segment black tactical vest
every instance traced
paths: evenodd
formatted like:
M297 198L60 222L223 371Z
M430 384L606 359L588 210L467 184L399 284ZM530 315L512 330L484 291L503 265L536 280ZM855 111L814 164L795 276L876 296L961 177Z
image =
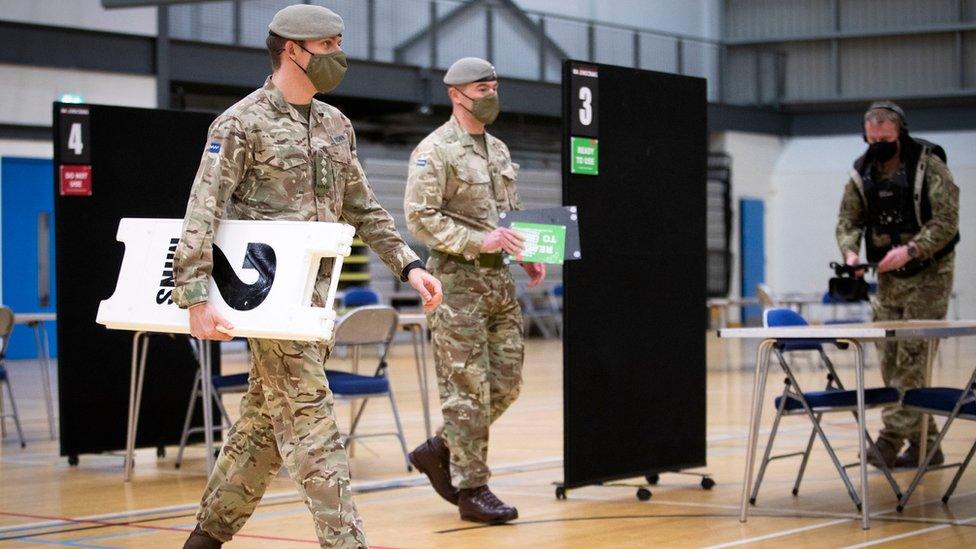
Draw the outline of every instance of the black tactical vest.
M907 244L910 240L932 216L923 160L929 155L937 155L945 161L945 153L940 146L903 135L901 162L892 179L880 180L875 172L873 159L865 155L856 160L853 167L861 180L861 196L866 203L867 223L865 240L868 262L879 263L892 248ZM914 259L892 274L903 277L911 276L920 272L952 252L960 237L958 233L949 243L927 260ZM881 235L888 236L888 240L874 238ZM886 244L878 244L875 240L880 240Z
M872 263L880 262L891 248L906 244L922 228L915 214L912 183L908 180L906 167L902 163L891 179L879 179L876 169L870 167L864 170L862 176L864 197L866 198L868 219L866 245L868 261ZM879 236L888 236L890 245L876 245Z

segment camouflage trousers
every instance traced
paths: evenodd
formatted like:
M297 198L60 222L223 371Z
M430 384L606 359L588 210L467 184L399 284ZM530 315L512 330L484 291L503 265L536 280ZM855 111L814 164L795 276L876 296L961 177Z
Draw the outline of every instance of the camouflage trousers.
M334 414L334 399L324 374L324 363L331 349L324 343L250 339L249 343L251 364L248 390L241 401L241 415L230 431L209 479L197 516L202 529L222 541L229 541L252 514L270 482L284 465L313 517L317 535L322 547L367 547L362 523L352 499L348 462Z
M489 427L518 397L522 382L521 372L523 363L522 314L511 273L507 268L495 269L465 265L433 256L427 269L442 282L445 301L428 317L432 336L444 427L442 435L450 451L452 484L459 489L473 488L486 485L491 474L487 462Z
M879 275L878 295L871 301L875 320L943 319L946 315L953 281L954 254L950 254L931 267L914 276L901 278L885 273ZM903 391L924 386L929 343L921 340L879 342L878 348L881 359L881 369L885 385ZM922 413L895 407L885 409L882 414L884 425L880 435L899 446L906 440L916 444L920 443ZM938 433L933 418L928 416L928 444L933 444Z

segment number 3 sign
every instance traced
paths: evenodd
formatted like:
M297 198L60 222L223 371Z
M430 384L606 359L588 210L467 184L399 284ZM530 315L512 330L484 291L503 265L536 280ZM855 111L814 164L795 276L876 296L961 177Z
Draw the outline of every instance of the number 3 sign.
M571 135L598 138L598 67L590 65L574 64L572 68L571 84L572 88L571 92L576 105L576 116L572 117L571 130Z

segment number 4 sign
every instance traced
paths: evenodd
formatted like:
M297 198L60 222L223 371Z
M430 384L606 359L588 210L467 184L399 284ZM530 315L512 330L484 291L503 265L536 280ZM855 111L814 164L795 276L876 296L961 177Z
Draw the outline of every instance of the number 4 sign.
M78 165L91 163L90 125L89 111L88 106L56 104L56 108L60 109L59 143L59 160L61 164L71 164Z

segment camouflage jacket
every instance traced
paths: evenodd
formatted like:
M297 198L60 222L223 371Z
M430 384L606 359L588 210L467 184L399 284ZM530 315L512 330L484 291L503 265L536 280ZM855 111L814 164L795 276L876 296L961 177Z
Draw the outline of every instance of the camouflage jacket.
M308 125L295 109L288 104L269 78L264 85L221 114L211 125L203 156L193 184L174 264L176 284L172 300L183 308L208 299L208 282L212 267L212 241L220 219L316 221L348 223L398 277L406 265L419 259L397 233L393 218L378 203L357 157L355 134L349 120L334 107L313 99ZM322 261L313 304L320 305L331 275L331 262Z
M922 225L921 230L911 237L919 252L919 259L929 259L950 242L958 232L959 190L954 183L950 171L942 160L933 154L924 154L919 161L920 168L924 170L925 185L931 206L931 219ZM836 237L842 256L848 251L859 253L867 225L867 209L856 179L852 176L845 187L836 228ZM890 241L874 243L879 246L890 245ZM890 238L885 235L881 235L877 238Z
M409 161L409 171L404 203L407 225L411 232L431 249L472 259L478 256L486 233L498 228L499 212L517 210L522 208L516 185L518 165L512 162L508 148L501 140L485 132L487 159L476 145L473 139L452 115L450 120L425 138L414 150Z

